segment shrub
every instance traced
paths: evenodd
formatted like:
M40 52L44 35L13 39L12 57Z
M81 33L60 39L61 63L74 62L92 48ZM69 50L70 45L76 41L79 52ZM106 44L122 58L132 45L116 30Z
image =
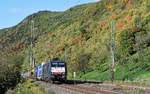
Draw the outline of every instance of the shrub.
M4 94L7 89L15 87L16 85L20 80L20 67L19 66L15 64L10 64L6 62L8 61L4 61L0 60L0 94Z

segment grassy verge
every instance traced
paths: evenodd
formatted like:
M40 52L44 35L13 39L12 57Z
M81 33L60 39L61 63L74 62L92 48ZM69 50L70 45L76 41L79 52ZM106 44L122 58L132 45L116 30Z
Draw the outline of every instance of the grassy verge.
M120 71L122 69L118 69L118 72L116 69L115 76L115 82L118 83L122 83L126 84L125 83L133 85L148 86L150 86L150 81L149 83L150 79L150 72L145 72L147 71L143 72L140 72L136 74L132 74L131 77L130 74L127 74L131 72L125 71L124 72L124 73ZM108 81L109 83L111 76L111 75L109 71L102 72L100 71L94 71L87 73L80 78L78 79L87 80L98 80L107 82ZM127 79L123 80L124 75L126 75L130 76L132 79L128 78L130 79Z
M44 88L41 87L36 84L35 84L33 80L28 80L24 82L17 85L17 86L14 90L10 90L6 93L9 94L53 94L55 93L50 91L46 92L44 89Z

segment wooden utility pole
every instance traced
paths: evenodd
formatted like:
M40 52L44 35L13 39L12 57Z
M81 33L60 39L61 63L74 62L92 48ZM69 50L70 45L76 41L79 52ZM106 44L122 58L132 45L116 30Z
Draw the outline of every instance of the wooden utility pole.
M111 70L111 81L113 82L115 78L115 22L113 20L111 23L111 55L112 59Z

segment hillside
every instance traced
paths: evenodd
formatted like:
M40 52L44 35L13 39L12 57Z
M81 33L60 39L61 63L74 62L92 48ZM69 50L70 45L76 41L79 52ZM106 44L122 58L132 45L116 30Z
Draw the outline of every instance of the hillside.
M40 12L30 15L17 25L13 27L5 29L0 30L0 55L4 58L10 58L18 55L24 58L23 65L23 70L27 70L29 65L28 58L29 48L31 37L31 21L34 21L34 25L35 29L33 38L34 44L33 51L34 49L34 55L36 59L36 65L47 59L51 58L58 57L66 61L68 65L69 76L67 77L71 78L73 71L77 71L78 78L85 79L110 80L111 51L110 52L111 32L111 28L110 24L113 20L115 23L115 29L116 33L115 40L115 54L116 70L115 74L116 80L134 80L145 79L148 81L150 73L150 25L150 0L110 0L101 0L100 2L81 5L68 9L67 11L61 12L40 11Z

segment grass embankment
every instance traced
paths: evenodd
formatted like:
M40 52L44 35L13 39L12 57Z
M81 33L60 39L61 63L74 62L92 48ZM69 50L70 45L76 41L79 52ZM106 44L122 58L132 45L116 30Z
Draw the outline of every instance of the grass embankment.
M146 86L150 86L150 81L149 83L150 79L150 73L148 72L144 72L138 73L134 75L130 76L133 77L131 81L131 79L127 79L123 80L123 76L121 75L124 75L119 73L121 72L116 71L115 76L115 81L113 82L120 83L126 83L124 84L128 83L127 84L135 85ZM111 80L111 73L108 72L110 71L103 72L97 71L93 71L91 72L86 74L81 78L80 79L96 80L98 80L106 82ZM128 71L124 71L127 72L128 74Z
M18 86L14 89L16 90L10 90L6 93L9 94L56 94L53 92L49 91L45 91L45 89L36 84L35 84L33 80L28 80L24 82L17 85Z
M127 80L122 80L123 76L120 75L124 75L120 73L120 71L116 71L115 76L115 83L129 84L134 85L146 86L150 86L150 81L149 83L150 79L150 73L148 72L143 72L139 73L138 72L138 76L137 75L137 74L134 75L132 77L137 76L137 77L135 78L132 79L134 80L128 79L129 80L125 79ZM97 80L104 81L105 82L110 81L111 77L111 73L108 71L103 72L99 71L94 71L90 72L84 75L80 78L77 79L88 80ZM126 71L125 71L124 72L125 75L125 72L129 73Z
M149 72L150 67L149 63L150 57L150 48L143 50L143 53L137 53L132 56L126 60L125 61L125 62L121 64L121 63L116 62L115 71L115 81L118 82L128 83L132 84L136 84L144 86L150 86L150 70ZM99 69L89 72L85 73L86 74L81 74L81 77L78 77L78 79L82 79L95 80L106 81L110 81L111 77L110 67L108 66L112 63L110 62L106 63L105 63L101 65Z

